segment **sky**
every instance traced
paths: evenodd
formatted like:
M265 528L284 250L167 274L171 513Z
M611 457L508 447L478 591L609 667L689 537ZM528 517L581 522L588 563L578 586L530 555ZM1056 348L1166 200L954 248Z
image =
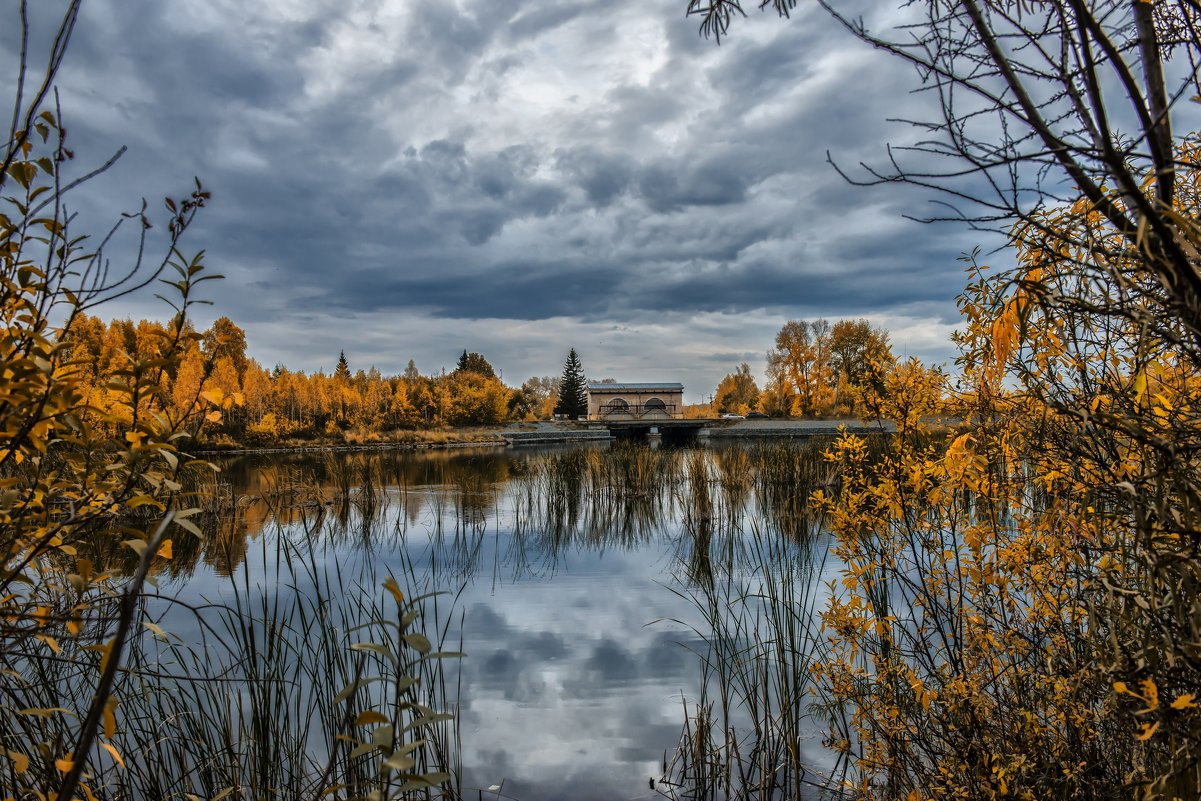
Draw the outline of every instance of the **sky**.
M903 216L939 213L929 193L903 186L853 187L829 165L884 164L888 146L912 143L918 132L894 119L924 113L913 71L855 40L814 7L785 20L753 11L719 44L701 37L682 0L143 0L87 0L57 87L80 175L124 145L129 149L113 168L71 193L71 207L94 233L146 197L153 215L166 195L184 195L198 175L214 196L180 246L187 256L204 249L209 269L226 277L203 290L213 305L197 308L198 326L227 315L246 331L249 354L265 366L331 371L343 350L352 367L399 374L411 358L424 374L452 368L462 350L481 352L513 387L532 375L560 375L568 348L576 348L591 379L683 382L686 402L698 402L744 360L760 378L776 332L788 319L865 318L889 331L896 353L950 365L957 296L967 281L959 256L989 241L961 226L919 224ZM166 318L169 309L149 291L107 306L101 316ZM34 36L44 42L58 0L34 4ZM890 24L891 4L862 3L870 26ZM11 73L16 33L0 32L0 65ZM109 248L117 262L129 243Z

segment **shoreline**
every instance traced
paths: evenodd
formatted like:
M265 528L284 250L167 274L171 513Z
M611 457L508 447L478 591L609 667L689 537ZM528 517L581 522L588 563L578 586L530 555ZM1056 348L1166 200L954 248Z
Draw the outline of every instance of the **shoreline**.
M433 450L477 447L484 448L507 447L508 443L501 438L494 440L434 442L427 443L415 442L386 442L362 444L336 444L301 446L278 446L214 449L189 451L191 455L208 457L265 454L278 454L401 450Z
M329 443L298 445L275 444L258 447L212 447L188 451L191 456L202 457L239 456L243 455L353 452L445 450L468 448L504 448L524 445L603 441L611 437L601 436L595 425L541 421L536 423L522 423L496 428L464 431L462 436L475 436L477 439L456 439L454 433L445 433L446 439L439 441L404 440L357 443ZM881 433L890 427L859 419L772 419L747 421L707 420L703 422L717 424L709 429L709 437L716 439L761 437L836 436L841 426L854 433Z

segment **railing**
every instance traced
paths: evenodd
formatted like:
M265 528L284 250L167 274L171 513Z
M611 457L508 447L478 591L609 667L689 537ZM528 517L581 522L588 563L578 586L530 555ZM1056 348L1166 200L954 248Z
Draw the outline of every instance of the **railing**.
M600 406L597 415L597 419L640 419L646 417L660 417L675 418L677 414L677 406L673 404L667 404L660 401L647 404L619 404L607 403Z

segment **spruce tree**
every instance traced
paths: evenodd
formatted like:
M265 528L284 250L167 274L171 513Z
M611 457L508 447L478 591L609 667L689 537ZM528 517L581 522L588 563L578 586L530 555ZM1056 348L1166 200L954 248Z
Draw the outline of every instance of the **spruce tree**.
M576 351L572 347L565 362L563 375L560 381L558 402L553 413L567 415L573 419L586 418L588 411L588 401L586 379L581 363Z
M496 374L494 369L484 356L478 353L464 350L459 359L454 373L474 372L487 378L496 378Z
M340 351L340 356L334 374L335 378L343 382L349 382L351 376L350 373L347 360L345 356L344 351Z

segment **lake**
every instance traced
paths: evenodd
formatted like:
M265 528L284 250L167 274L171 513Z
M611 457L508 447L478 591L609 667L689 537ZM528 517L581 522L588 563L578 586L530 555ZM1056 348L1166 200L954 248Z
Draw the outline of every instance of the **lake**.
M249 619L286 596L318 596L322 619L381 594L381 581L392 575L409 597L431 589L444 593L423 603L425 633L440 647L466 656L441 660L430 705L444 704L457 714L441 744L466 798L603 799L723 794L713 767L732 755L721 747L723 730L756 740L737 753L765 757L775 748L811 765L823 765L820 727L809 720L774 743L760 719L780 713L738 699L763 693L769 706L792 705L798 718L808 716L807 701L782 691L803 669L803 652L783 657L770 625L782 611L811 636L825 582L832 576L818 522L806 507L807 493L827 479L821 443L797 440L675 448L623 445L302 455L248 455L225 459L213 488L225 505L193 548L181 543L158 583L164 602L150 604L149 617L189 645L233 637L228 626L180 607L221 603ZM301 718L320 714L283 691L272 703ZM292 681L308 697L323 680L306 677ZM753 675L732 668L734 663L758 664ZM262 644L271 638L258 633L245 638ZM302 641L294 658L307 661ZM694 782L714 784L697 793Z

